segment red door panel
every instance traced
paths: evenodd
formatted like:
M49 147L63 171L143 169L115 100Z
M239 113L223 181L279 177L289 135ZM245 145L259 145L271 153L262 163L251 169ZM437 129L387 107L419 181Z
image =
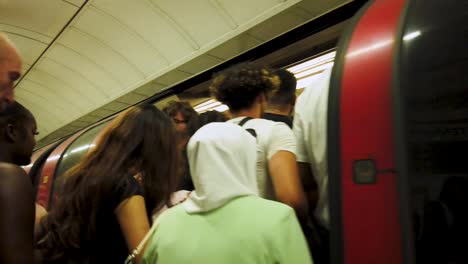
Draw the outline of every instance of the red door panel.
M343 57L335 69L334 78L339 79L339 98L330 98L330 100L339 100L339 119L331 122L339 122L339 137L337 138L340 150L338 154L340 163L341 215L344 263L370 263L389 264L402 263L401 236L397 179L395 168L393 136L392 87L392 70L394 46L400 21L401 12L405 5L405 0L381 0L373 2L361 16L350 34L347 47L341 53ZM376 181L360 182L355 179L355 170L361 166L360 160L365 162L369 168L360 176L368 176Z

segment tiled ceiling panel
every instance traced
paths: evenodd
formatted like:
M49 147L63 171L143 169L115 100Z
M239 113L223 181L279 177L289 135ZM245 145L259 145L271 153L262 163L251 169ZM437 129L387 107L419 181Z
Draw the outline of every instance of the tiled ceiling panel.
M60 128L68 132L105 117L148 97L258 45L271 38L313 18L319 10L326 11L322 6L331 6L323 1L302 0L315 3L307 3L304 8L297 9L301 0L84 0L51 0L45 1L18 0L14 1L0 1L0 30L7 32L24 56L25 75L16 87L18 100L33 111L38 120L41 139L49 134L48 141L63 133ZM298 12L289 12L293 7ZM284 24L277 23L283 19Z
M144 78L144 74L137 68L126 60L126 58L122 56L117 52L111 49L109 49L107 45L91 36L75 28L72 28L64 34L59 43L74 50L78 50L83 57L92 58L93 63L106 70L111 76L115 80L123 87L127 87L137 82L142 78Z
M61 0L63 1L76 6L79 7L85 3L85 0Z
M145 52L139 51L143 54L150 54L157 57L168 65L171 62L175 62L180 59L181 55L190 54L194 49L191 42L184 38L184 31L174 23L171 17L170 17L154 3L149 0L136 0L132 1L122 0L95 0L92 5L106 14L107 14L120 22L120 26L129 30L150 48L151 52ZM142 65L151 69L148 74L154 73L154 62L156 58ZM177 0L172 3L180 7L180 0Z
M40 74L36 71L33 71L23 82L25 83L23 89L32 91L49 100L50 100L49 105L54 106L62 106L66 110L70 110L73 112L78 113L83 110L75 101L74 99L69 97L63 100L63 87L57 85L57 83L52 80L51 82L47 82L47 75ZM38 78L34 78L35 75Z
M220 6L222 6L224 10L227 10L228 14L232 17L236 24L239 25L243 24L248 21L253 17L261 15L267 15L266 12L271 11L264 7L273 7L280 4L285 1L281 0L273 0L275 1L267 0L254 0L256 1L248 0L238 0L234 1L230 0L217 0Z
M114 14L104 11L93 5L90 5L73 26L88 34L106 45L111 49L125 58L140 71L144 73L146 76L151 74L155 71L168 65L164 58L160 55L158 50L141 35L119 18L116 18ZM112 7L117 6L121 0L116 0L106 4ZM142 13L135 17L145 17ZM135 4L141 1L131 1ZM155 37L161 38L161 35ZM95 1L98 3L103 1ZM130 1L123 1L128 3ZM135 10L133 8L129 10Z
M173 24L183 32L186 40L195 42L195 47L198 48L218 39L221 36L238 27L230 22L231 17L225 9L216 4L217 1L203 1L183 0L179 1L179 5L174 5L172 0L152 0L153 4L173 20Z
M72 98L84 107L90 107L92 108L98 106L100 102L106 98L106 94L102 91L90 80L83 75L77 72L71 64L64 64L50 58L45 58L39 62L35 68L42 72L42 77L49 77L54 79L62 85L62 90Z
M56 44L49 51L46 56L46 59L50 58L52 60L68 67L75 73L87 79L105 95L104 99L110 99L114 93L117 93L124 88L123 84L118 81L115 76L108 68L101 65L93 58L84 56L80 51L61 44Z
M31 38L26 37L16 34L9 34L9 38L13 41L20 52L23 59L23 71L26 71L35 61L47 47L49 43L42 42Z
M54 38L62 29L63 27L75 13L77 11L77 7L66 2L58 0L39 1L23 0L16 0L12 1L2 1L0 12L0 24L10 25L15 27L42 34L50 38Z

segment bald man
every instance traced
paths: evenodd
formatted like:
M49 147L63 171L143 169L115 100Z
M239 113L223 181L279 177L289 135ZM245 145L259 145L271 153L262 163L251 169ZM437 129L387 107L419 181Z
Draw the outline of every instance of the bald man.
M21 75L21 71L22 63L21 58L17 50L11 41L7 38L5 34L0 33L0 111L4 108L6 103L14 101L14 95L13 90L14 82L19 79Z

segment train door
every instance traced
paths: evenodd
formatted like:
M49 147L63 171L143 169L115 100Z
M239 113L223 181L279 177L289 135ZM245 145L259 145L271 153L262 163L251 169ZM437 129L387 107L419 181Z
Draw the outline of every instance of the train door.
M413 0L408 2L400 28L400 41L394 54L393 81L394 108L395 118L397 169L401 178L406 181L406 186L402 191L402 206L408 206L412 230L412 243L407 246L413 249L416 263L429 263L452 264L468 263L468 72L468 2L453 0L444 1L430 0Z
M466 184L468 173L468 162L463 163L468 152L468 95L467 6L466 1L408 0L376 0L368 3L356 14L340 42L330 85L328 120L328 130L332 257L332 263L378 263L382 264L411 263L468 263L466 255L468 232L468 188Z
M328 129L331 231L332 263L368 263L391 264L403 263L402 238L398 194L398 177L395 166L395 151L393 146L392 83L392 56L401 13L405 4L405 0L380 0L367 3L355 16L341 38L330 84Z

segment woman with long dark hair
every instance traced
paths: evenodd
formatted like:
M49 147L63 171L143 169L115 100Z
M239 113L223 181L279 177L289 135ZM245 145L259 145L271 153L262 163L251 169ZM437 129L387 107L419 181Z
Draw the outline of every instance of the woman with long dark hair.
M176 136L173 124L167 116L152 105L132 107L113 120L100 137L95 147L84 157L82 161L65 174L63 187L60 197L46 219L42 222L45 234L39 241L37 247L44 263L123 263L128 255L139 243L150 228L149 217L152 212L161 208L169 202L170 195L177 187L177 178L178 152L176 148Z

